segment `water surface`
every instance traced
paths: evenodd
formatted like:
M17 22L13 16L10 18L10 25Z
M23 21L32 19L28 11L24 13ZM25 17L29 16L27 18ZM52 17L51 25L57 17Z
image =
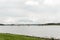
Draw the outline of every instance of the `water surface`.
M32 36L45 37L49 37L60 38L60 26L0 26L0 32L4 33L8 33L19 34L28 35Z

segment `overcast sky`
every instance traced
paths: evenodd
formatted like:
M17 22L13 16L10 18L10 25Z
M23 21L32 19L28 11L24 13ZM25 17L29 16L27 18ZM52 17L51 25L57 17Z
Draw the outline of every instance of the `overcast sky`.
M1 20L0 18L1 22L0 23L17 23L15 22L20 23L22 22L23 23L42 23L55 22L60 22L59 17L60 19L60 0L0 0L0 16Z

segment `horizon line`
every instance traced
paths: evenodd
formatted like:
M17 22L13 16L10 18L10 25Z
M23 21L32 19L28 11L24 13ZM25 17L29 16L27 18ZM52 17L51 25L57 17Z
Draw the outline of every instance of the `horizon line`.
M44 24L0 24L0 26L43 26L54 25L60 25L60 23L46 23Z

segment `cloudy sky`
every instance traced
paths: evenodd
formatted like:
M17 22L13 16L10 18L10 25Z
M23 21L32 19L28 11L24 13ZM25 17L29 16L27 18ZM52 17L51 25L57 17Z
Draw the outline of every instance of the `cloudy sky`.
M0 23L47 23L56 22L60 22L60 18L59 20L60 16L60 0L0 0L0 20L1 22Z

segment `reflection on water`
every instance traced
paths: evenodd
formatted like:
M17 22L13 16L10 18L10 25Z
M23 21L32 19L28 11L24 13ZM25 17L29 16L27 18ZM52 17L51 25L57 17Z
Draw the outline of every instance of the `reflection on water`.
M49 37L60 38L60 26L0 26L0 32L5 33L9 33L18 34L22 34L34 36L45 37Z

